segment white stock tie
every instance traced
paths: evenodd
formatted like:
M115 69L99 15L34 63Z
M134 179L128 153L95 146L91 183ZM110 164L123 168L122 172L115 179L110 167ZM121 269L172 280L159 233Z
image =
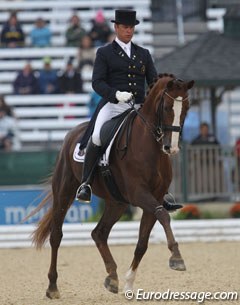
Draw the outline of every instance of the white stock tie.
M124 47L124 49L125 53L129 56L127 57L130 57L130 49L126 47Z

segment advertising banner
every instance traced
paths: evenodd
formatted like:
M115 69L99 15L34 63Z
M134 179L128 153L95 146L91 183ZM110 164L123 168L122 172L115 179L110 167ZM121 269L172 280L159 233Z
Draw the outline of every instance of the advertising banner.
M32 211L33 211L43 198L43 189L0 189L0 225L9 225L20 224L23 219ZM75 201L69 209L65 218L65 223L81 223L86 221L90 218L96 214L99 208L99 198L93 196L92 202L89 204L85 204ZM42 218L49 206L46 206L36 214L33 217L29 218L25 224L35 223Z

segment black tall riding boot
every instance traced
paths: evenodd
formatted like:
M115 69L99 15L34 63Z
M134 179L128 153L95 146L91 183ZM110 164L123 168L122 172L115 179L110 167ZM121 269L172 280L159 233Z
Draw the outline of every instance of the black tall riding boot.
M76 197L79 201L86 202L90 202L91 200L91 196L92 192L90 182L91 184L91 179L95 168L101 156L101 146L98 146L92 143L92 142L91 138L87 146L85 158L84 162L83 167L82 181L81 184L77 190Z

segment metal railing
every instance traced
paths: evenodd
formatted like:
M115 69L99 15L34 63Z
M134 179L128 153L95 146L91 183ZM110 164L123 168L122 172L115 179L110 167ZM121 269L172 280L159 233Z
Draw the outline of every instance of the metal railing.
M190 201L218 199L233 200L240 200L240 156L237 156L235 149L232 147L223 147L216 145L198 145L194 146L188 145L184 145L179 155L172 158L173 166L173 181L171 187L171 191L177 199L186 202Z

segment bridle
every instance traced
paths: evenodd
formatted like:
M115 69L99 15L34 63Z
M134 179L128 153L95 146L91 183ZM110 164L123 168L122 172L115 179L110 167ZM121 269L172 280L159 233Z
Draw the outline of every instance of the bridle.
M140 111L134 107L134 102L131 101L130 104L139 117L140 117L147 127L157 142L160 142L164 136L164 131L179 132L181 135L183 123L181 126L167 125L163 124L163 116L164 110L163 112L164 104L164 97L165 95L172 99L174 101L176 101L182 103L189 98L188 97L188 96L181 100L173 97L167 92L167 88L165 88L162 93L161 95L159 104L157 110L157 125L148 122Z
M182 103L189 98L188 97L188 96L183 99L178 99L173 97L167 93L166 89L164 89L163 93L162 93L158 108L157 113L158 118L158 122L157 126L161 126L160 127L163 132L165 131L180 132L182 131L182 126L166 125L163 124L163 115L164 99L164 95L168 96L168 97L174 101L179 102L177 103Z

